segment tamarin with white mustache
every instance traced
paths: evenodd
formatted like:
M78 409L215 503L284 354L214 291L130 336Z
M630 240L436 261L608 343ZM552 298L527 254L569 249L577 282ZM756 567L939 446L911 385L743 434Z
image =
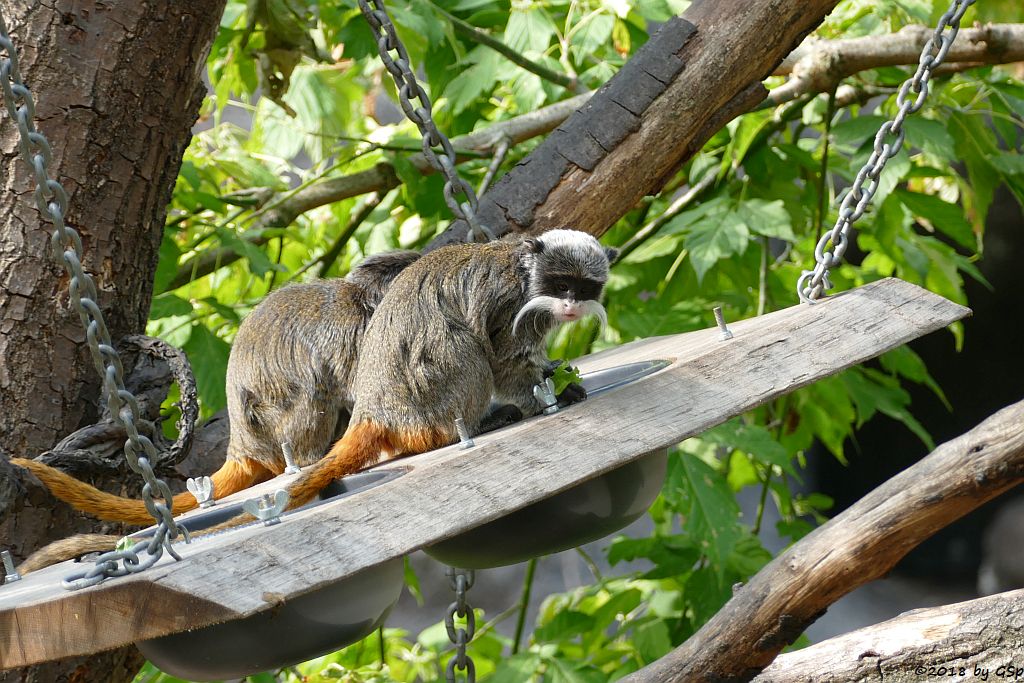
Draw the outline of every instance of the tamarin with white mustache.
M355 472L378 461L428 451L457 441L456 418L463 418L470 432L478 432L492 397L530 416L546 408L533 394L549 367L544 338L559 323L577 320L588 313L606 318L599 300L617 250L602 247L593 236L576 230L556 229L535 237L445 247L424 256L394 279L367 328L353 386L354 402L349 429L322 460L288 487L291 508L306 503L333 480ZM581 387L571 384L558 398L564 404L586 397Z
M605 321L605 311L598 301L618 250L601 246L591 234L559 228L533 238L516 237L486 244L468 244L445 247L424 256L396 276L366 328L351 390L353 401L348 429L326 456L288 487L290 509L307 503L332 481L381 460L421 453L453 443L458 439L455 419L462 417L472 434L494 426L488 411L492 397L506 404L499 420L534 415L546 407L533 392L552 368L545 349L545 337L556 325L592 314ZM21 566L25 572L86 552L112 548L113 537L61 541L34 554ZM571 383L557 398L562 407L586 397L583 388ZM238 518L217 526L224 529L242 520Z

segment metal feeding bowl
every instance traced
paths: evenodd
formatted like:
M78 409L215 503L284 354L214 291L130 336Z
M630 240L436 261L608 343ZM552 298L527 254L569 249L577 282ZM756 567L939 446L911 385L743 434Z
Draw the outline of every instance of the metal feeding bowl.
M290 666L336 650L362 639L381 626L399 596L404 582L403 558L397 558L245 618L138 642L139 650L162 671L187 680L208 681L240 678L258 672ZM391 470L359 473L335 481L320 493L320 499L301 509L317 506L381 484L402 475L404 470ZM214 526L242 512L242 503L220 505L181 520L181 524L193 532ZM153 531L145 530L134 536L141 537Z
M470 569L480 569L513 564L539 556L569 549L599 539L625 527L643 515L660 492L667 468L667 449L658 449L618 468L498 519L425 549L426 553L448 565ZM665 359L628 364L582 375L582 384L590 398L630 383L667 367L671 363Z

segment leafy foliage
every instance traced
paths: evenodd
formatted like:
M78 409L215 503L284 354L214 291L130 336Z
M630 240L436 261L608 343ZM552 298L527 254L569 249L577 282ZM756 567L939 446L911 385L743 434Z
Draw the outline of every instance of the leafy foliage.
M197 373L205 416L223 407L225 358L239 321L268 291L298 278L341 275L367 254L397 247L419 248L449 222L436 175L422 175L408 158L420 145L414 127L400 118L393 86L381 69L374 42L353 0L230 0L207 65L213 90L177 181L160 257L149 331L187 350ZM650 569L547 597L527 647L510 656L511 642L484 625L470 648L481 678L498 683L517 681L585 682L614 680L656 659L696 631L730 596L732 584L746 580L771 558L758 539L765 505L778 508L778 534L796 541L821 521L832 503L824 495L794 493L810 447L818 441L840 460L854 429L880 412L902 423L930 447L932 440L910 412L906 382L921 383L946 400L918 356L901 347L868 367L858 367L755 409L673 449L665 489L649 512L655 528L649 538L617 538L606 548L611 564L644 559ZM726 125L654 198L646 198L604 237L623 250L607 288L608 326L600 331L591 320L560 330L551 341L552 354L568 358L635 339L710 327L715 304L733 321L795 304L795 280L812 262L816 238L834 223L836 199L868 156L877 127L895 113L895 93L911 68L885 66L848 79L861 95L844 107L822 94L747 114ZM840 290L893 275L965 304L964 277L984 281L976 265L983 249L985 220L997 186L1004 185L1024 203L1024 82L1003 68L984 67L936 78L924 109L906 120L906 146L886 167L873 206L857 225L856 246L832 278ZM455 31L440 9L502 41L530 61L576 78L589 89L602 85L648 38L648 28L685 8L684 0L489 2L485 0L396 0L388 5L434 102L436 122L451 136L468 133L567 98L571 93ZM379 635L293 670L250 680L427 681L442 678L447 640L440 624L415 636L387 628L381 666ZM933 23L947 0L843 0L817 32L823 39L888 34L910 23ZM401 183L370 198L353 194L297 215L287 212L295 198L378 172L386 164ZM1024 21L1019 2L992 0L969 9L964 21ZM482 179L490 160L470 153L459 171L474 184ZM761 503L752 521L741 516L736 494L753 487ZM529 141L512 149L502 168L510 168L537 144ZM173 681L149 668L139 680ZM953 325L953 339L962 345L963 328Z

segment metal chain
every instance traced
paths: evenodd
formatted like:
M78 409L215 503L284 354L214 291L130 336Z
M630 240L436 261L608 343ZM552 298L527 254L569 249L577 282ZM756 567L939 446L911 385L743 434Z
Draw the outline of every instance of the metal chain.
M475 578L474 571L449 567L445 569L451 589L456 593L456 599L448 608L445 619L446 630L450 640L455 646L456 654L449 659L446 669L446 683L455 683L456 669L465 672L465 683L475 683L475 664L465 650L475 634L475 617L473 609L466 600L466 593L473 585ZM466 619L466 628L456 628L454 620L456 615Z
M923 47L916 73L901 86L896 98L898 111L894 118L882 124L875 137L873 152L856 177L840 205L838 218L834 227L820 238L815 249L816 267L812 270L804 270L798 281L797 290L801 301L812 303L833 286L828 277L830 269L840 263L848 245L850 226L863 215L878 187L880 175L888 160L897 154L904 142L905 132L902 127L906 116L921 109L928 94L928 83L934 69L942 63L958 33L960 21L967 9L976 0L953 0L948 10L942 15L934 32ZM871 181L867 187L862 187L867 179ZM908 99L912 91L915 95L915 99ZM827 249L831 242L832 250Z
M8 55L0 60L0 88L7 112L18 127L20 156L32 171L36 182L35 199L39 211L56 227L50 238L53 258L64 266L70 278L69 289L71 303L77 311L87 335L88 346L96 369L102 379L106 402L112 418L128 435L124 450L129 466L145 480L141 496L147 509L158 524L153 538L137 544L131 550L111 552L101 556L94 567L67 577L64 587L72 589L93 585L108 577L119 576L144 570L161 558L164 548L178 560L178 556L169 546L180 532L171 515L171 490L153 471L149 461L158 455L154 444L135 427L140 415L137 399L124 387L122 366L99 307L97 289L93 279L82 267L82 241L78 232L64 222L69 198L61 184L50 177L49 167L52 161L52 151L49 142L34 126L35 103L31 92L22 80L15 48L2 15L0 15L0 50ZM144 547L149 556L141 561L137 555ZM156 503L154 495L164 501Z
M457 157L451 142L437 127L432 117L432 107L429 97L416 79L407 50L399 39L394 25L386 11L382 0L372 0L373 6L366 0L359 0L359 6L375 35L380 56L384 65L395 81L398 91L399 103L405 114L418 128L423 139L422 151L430 165L445 177L444 199L454 216L468 223L471 240L479 241L496 239L492 231L478 221L476 214L478 206L477 197L471 186L459 176L456 170ZM460 193L465 196L465 201L460 203L456 196ZM434 150L435 145L441 147L440 154ZM413 104L412 99L418 100L419 106Z

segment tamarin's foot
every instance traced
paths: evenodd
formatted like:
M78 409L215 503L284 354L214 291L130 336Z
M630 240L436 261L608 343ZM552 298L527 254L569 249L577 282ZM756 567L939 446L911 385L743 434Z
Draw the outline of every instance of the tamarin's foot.
M479 435L480 434L496 430L522 420L524 415L517 406L510 404L505 404L496 407L482 419L478 431Z
M560 408L564 408L574 403L582 401L586 399L587 395L586 391L582 385L574 383L569 383L557 397L557 403Z

